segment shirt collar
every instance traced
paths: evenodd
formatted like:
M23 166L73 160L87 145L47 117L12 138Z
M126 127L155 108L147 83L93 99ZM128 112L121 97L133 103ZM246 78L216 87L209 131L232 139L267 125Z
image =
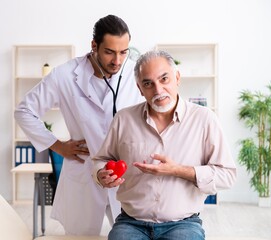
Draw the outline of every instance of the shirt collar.
M178 97L178 103L174 113L173 120L174 121L182 122L180 121L183 119L185 112L185 101L179 96L178 95L179 99Z
M173 121L176 122L181 122L182 118L183 119L185 112L185 102L178 94L178 101L173 117ZM143 115L144 119L148 122L150 121L149 109L149 105L148 104L146 100L143 111Z

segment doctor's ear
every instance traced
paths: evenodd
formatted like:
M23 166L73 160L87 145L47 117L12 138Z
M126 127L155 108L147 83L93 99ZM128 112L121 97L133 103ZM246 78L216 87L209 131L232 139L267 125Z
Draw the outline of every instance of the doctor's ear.
M92 50L93 52L97 52L97 45L95 41L93 40L91 43Z

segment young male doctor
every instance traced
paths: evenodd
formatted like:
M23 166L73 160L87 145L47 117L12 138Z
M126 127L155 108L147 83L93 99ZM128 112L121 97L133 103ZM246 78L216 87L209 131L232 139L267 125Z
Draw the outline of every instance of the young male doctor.
M107 133L110 124L116 111L123 108L144 101L137 89L133 73L134 63L128 58L129 52L130 33L127 25L120 17L109 15L98 20L93 28L93 39L91 43L91 52L82 57L75 58L53 69L50 74L43 78L41 82L29 92L15 110L15 116L16 120L36 149L40 151L50 148L64 157L63 165L52 209L52 217L60 222L64 227L66 234L79 235L99 235L101 228L105 212L111 224L120 212L120 205L115 196L115 189L102 189L94 183L91 176L92 168L92 163L86 159L93 157L100 147ZM61 111L70 134L71 140L64 142L59 140L49 131L45 127L41 119L45 112L57 106Z

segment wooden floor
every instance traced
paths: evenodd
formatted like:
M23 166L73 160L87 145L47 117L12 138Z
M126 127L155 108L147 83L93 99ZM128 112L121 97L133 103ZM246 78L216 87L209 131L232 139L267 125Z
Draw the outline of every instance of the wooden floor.
M206 207L200 216L203 221L203 226L206 232L206 236L214 237L214 239L224 237L233 237L243 239L244 237L248 237L258 239L267 239L271 240L271 208L261 208L255 205L232 203L220 203L216 206L210 206L206 205ZM50 218L51 206L46 206L46 235L61 235L65 233L61 225L56 221ZM19 205L13 206L15 209L26 223L32 232L32 205ZM101 235L106 236L110 230L110 226L107 220L105 218ZM41 234L40 229L39 230L39 234Z

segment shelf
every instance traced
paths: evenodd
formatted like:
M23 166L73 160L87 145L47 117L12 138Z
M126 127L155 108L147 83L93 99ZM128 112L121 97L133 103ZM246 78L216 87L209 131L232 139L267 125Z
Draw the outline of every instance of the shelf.
M21 143L30 144L30 141L25 137L21 137L23 138L15 138L15 140L14 141L21 144ZM67 141L71 138L68 136L64 137L60 137L59 140L63 141Z
M181 73L181 79L202 79L211 78L215 78L218 76L214 75L182 75Z
M71 45L15 45L14 48L14 76L42 76L42 67L46 62L52 67L58 66L60 64L65 62L69 59L73 58L74 54L74 47Z
M24 45L22 44L13 46L13 50L12 95L13 102L12 107L13 112L23 98L25 94L41 81L43 77L43 73L42 69L45 63L49 64L51 68L55 67L66 62L74 57L75 53L74 46L65 44L48 45L44 44ZM54 135L59 139L63 141L69 140L69 133L59 108L53 108L42 117L42 120L53 124L52 129ZM28 195L32 190L33 183L24 176L13 174L13 203L21 202L20 200L33 198L33 194ZM15 167L15 152L16 146L25 147L33 146L13 118L12 127L12 167ZM35 160L38 162L44 161L49 161L49 158L42 156L43 152L39 153L35 150ZM19 182L17 178L21 178Z
M29 80L27 79L32 80L41 80L42 78L42 76L16 76L15 79L18 80Z
M196 98L201 97L207 99L207 106L216 112L218 111L217 96L217 83L218 79L217 70L217 44L209 43L189 44L185 43L183 44L158 44L155 48L159 50L163 50L167 52L172 56L174 60L177 60L181 62L177 67L179 69L181 77L181 83L179 87L179 92L181 97L185 100L189 101L189 98Z
M52 127L52 131L57 138L61 140L61 139L65 139L65 140L69 139L69 133L67 129L66 125L61 113L58 108L53 108L55 109L51 110L45 114L42 118L42 120L48 122L49 124L53 123ZM16 124L15 125L15 134L14 139L24 140L27 139L27 138L21 128Z

